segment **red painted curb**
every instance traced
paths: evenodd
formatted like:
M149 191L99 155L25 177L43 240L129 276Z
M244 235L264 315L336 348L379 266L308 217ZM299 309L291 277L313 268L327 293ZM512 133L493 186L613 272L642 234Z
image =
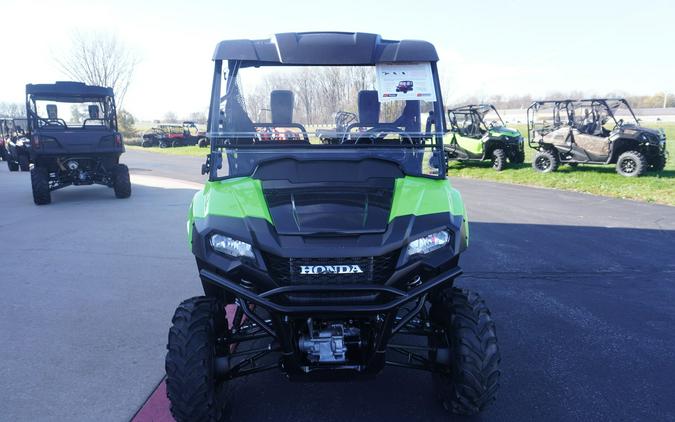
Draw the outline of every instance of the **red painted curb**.
M163 379L132 419L131 422L175 422L169 410L169 401L166 394L166 384L164 379ZM229 322L231 323L233 319L236 306L234 305L228 305L226 308L227 317Z
M169 402L166 393L166 385L164 379L158 386L135 416L132 418L131 422L175 422L169 410Z

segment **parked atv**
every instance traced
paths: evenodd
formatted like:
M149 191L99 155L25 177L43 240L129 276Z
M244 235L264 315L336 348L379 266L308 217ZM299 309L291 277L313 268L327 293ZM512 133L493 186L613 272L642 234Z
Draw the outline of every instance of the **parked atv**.
M142 147L153 147L158 146L162 148L189 146L199 145L205 138L205 133L200 131L194 122L190 121L186 121L181 124L161 124L152 128L142 135Z
M341 134L322 129L325 143L311 143L305 115L295 116L295 94L289 90L269 91L271 118L266 122L248 114L239 85L253 86L272 70L306 76L348 67L359 68L345 74L376 78L375 65L385 62L390 66L418 63L436 83L425 94L424 106L443 114L435 48L428 42L383 40L379 35L363 33L314 32L276 34L275 39L222 41L216 48L208 128L211 146L203 171L210 179L195 196L188 212L188 243L195 256L204 294L184 301L177 307L169 333L166 360L166 386L172 414L177 421L217 421L225 414L227 385L232 379L279 368L290 380L303 381L374 378L386 365L432 372L435 389L447 409L460 414L477 414L494 400L499 381L500 356L494 321L479 294L453 286L461 271L458 260L469 244L468 222L462 198L447 179L445 166L428 167L429 156L442 163L444 122L433 132L420 131L421 101L399 100L400 116L392 122L382 122L378 91L357 91L358 83L332 87L346 109L358 110L358 121L349 124ZM325 116L315 116L316 121L328 121L337 110L324 109ZM280 137L270 136L269 127L287 135ZM225 305L233 312L227 319Z
M30 84L26 86L28 125L28 136L32 140L31 151L31 160L34 165L31 171L31 179L34 202L38 205L49 204L51 200L51 192L71 185L82 185L101 184L113 188L116 198L128 198L131 193L131 185L127 166L119 163L119 158L125 150L121 134L118 131L115 103L112 89L87 85L77 82L57 82L53 84ZM59 116L59 109L70 111L71 115L68 121Z
M7 161L9 171L30 171L30 151L31 147L29 138L25 135L26 125L26 119L15 119L9 118L0 120L0 138L2 138L2 150L0 154L3 160Z
M524 143L522 135L518 130L507 127L495 107L489 104L482 105L468 105L449 110L448 115L450 126L450 131L446 136L445 150L447 160L470 161L478 161L491 160L492 166L496 171L502 171L507 165L507 161L516 164L524 163Z
M537 151L532 164L534 170L545 173L557 170L561 162L573 165L584 164L615 164L617 173L629 177L642 176L647 170L660 171L664 169L667 159L665 131L641 127L628 102L624 99L586 99L588 100L537 101L528 108L528 144Z

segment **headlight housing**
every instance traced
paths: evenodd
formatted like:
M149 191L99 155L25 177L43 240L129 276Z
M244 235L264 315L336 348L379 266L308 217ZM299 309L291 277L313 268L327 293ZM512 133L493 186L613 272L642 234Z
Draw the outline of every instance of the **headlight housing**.
M411 256L419 254L427 254L443 247L449 242L450 236L447 231L439 231L410 242L407 248L407 255Z
M254 259L255 256L251 245L245 242L234 239L230 237L218 234L213 234L210 238L210 244L215 251L237 258L241 258L241 257Z

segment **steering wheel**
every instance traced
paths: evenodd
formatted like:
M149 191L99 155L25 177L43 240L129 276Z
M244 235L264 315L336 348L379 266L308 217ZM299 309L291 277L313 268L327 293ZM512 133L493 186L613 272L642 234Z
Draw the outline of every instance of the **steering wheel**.
M355 144L363 143L362 140L367 140L374 144L376 140L384 138L387 134L392 133L398 133L399 135L401 144L413 144L412 138L400 128L391 126L381 126L377 127L374 127L365 132L367 134L358 137L355 142Z
M624 123L623 119L619 119L614 127L613 126L612 132L616 130L621 128L622 127Z

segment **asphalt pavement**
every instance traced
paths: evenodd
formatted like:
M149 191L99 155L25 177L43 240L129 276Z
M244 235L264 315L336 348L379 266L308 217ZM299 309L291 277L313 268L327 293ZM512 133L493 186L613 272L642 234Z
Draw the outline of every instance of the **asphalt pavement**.
M502 355L502 378L498 400L478 420L492 421L591 420L675 420L675 335L675 208L581 194L463 179L452 179L465 198L471 224L471 244L460 263L466 272L457 283L482 293L496 320ZM198 173L203 159L130 151L122 157L132 170L133 190L131 199L118 200L106 187L73 187L54 192L51 206L33 206L28 173L9 173L3 162L0 168L0 421L128 421L162 378L166 337L174 307L183 299L200 293L200 286L185 234L185 218L190 199L204 178ZM287 382L278 372L270 372L235 381L230 392L230 419L240 421L284 420L305 421L349 421L353 420L424 421L452 420L434 399L428 373L388 367L375 381L308 384Z

